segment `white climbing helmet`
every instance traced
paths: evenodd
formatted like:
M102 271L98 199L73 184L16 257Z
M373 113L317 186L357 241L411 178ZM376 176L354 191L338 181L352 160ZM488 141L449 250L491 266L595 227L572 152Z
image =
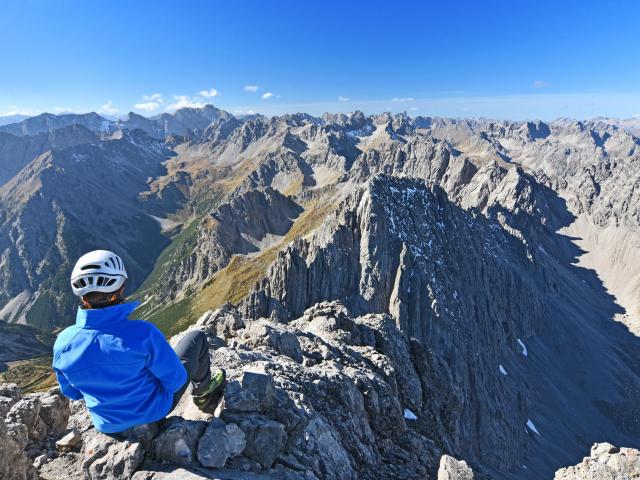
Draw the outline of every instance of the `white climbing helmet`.
M71 276L71 284L74 294L78 296L82 296L92 292L100 292L109 293L114 292L121 288L128 278L123 261L120 257L112 252L104 250L95 250L84 255L77 261Z

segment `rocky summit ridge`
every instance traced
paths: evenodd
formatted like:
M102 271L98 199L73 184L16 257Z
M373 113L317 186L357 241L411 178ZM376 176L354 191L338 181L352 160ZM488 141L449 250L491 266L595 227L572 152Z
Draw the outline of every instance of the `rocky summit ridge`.
M308 309L301 317L286 324L267 319L249 320L230 304L202 316L194 327L207 332L212 362L226 366L229 378L222 408L213 416L200 413L186 396L166 421L137 428L126 441L118 441L94 430L82 401L70 402L56 390L22 396L16 385L4 384L0 387L0 450L0 473L4 479L111 479L132 478L136 480L167 479L377 479L397 478L455 480L495 478L481 466L460 460L442 451L451 439L430 439L434 419L425 408L438 376L431 351L418 341L404 335L389 315L371 314L355 317L339 302L325 302ZM557 471L555 478L571 480L632 478L640 473L640 452L604 444L594 446L590 457L581 464ZM456 409L449 401L440 406L441 418L446 418L446 409Z

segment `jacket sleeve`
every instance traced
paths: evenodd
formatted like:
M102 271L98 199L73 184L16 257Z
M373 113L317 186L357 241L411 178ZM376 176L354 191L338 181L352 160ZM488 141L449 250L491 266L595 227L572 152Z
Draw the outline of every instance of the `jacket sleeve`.
M184 385L187 380L187 373L182 363L161 332L153 324L149 324L150 328L149 349L149 353L147 361L147 367L152 374L159 380L165 390L174 393Z
M60 370L54 369L61 391L64 395L73 400L79 400L83 398L83 396L81 392L70 384L68 380Z

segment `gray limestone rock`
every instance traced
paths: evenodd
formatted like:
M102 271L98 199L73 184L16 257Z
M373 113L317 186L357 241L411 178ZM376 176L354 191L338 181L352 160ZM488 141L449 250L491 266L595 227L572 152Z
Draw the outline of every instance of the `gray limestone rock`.
M629 448L619 448L607 443L601 443L592 445L590 456L584 458L582 462L576 465L558 470L555 474L554 480L628 480L636 478L640 478L640 450Z
M39 431L41 428L39 415L40 411L41 403L38 397L30 396L21 399L11 407L5 419L10 423L21 424L27 428L29 438L32 438L40 433Z
M159 434L153 439L152 446L152 450L154 457L161 460L183 465L191 465L197 462L198 441L204 432L207 426L206 422L201 422L185 420L180 417L171 417L162 427Z
M39 415L47 427L47 435L51 435L58 436L66 430L70 414L70 404L69 399L62 394L58 388L54 388L42 394L37 394L40 401L40 406Z
M200 317L196 323L197 326L202 326L210 333L225 340L235 336L236 332L245 327L245 323L239 312L229 304L225 304L213 312L207 312Z
M198 444L197 457L199 461L203 466L220 468L224 466L228 459L241 454L245 448L246 442L244 432L234 423L226 423L218 419L214 419L208 426L204 434L200 439Z
M606 120L531 122L449 119L398 115L330 114L317 118L302 114L237 119L212 107L146 119L135 115L116 123L91 115L70 120L47 115L4 131L0 146L0 210L0 320L11 321L0 325L0 363L49 351L28 326L18 326L37 305L41 324L60 325L76 305L57 277L92 239L116 232L131 268L133 287L150 273L169 236L175 241L140 294L146 301L145 316L181 301L181 306L234 301L202 316L197 324L218 340L211 352L212 364L226 368L230 379L221 421L239 427L230 437L245 436L243 453L227 460L224 472L209 471L210 476L260 475L275 478L391 478L434 477L443 450L474 465L476 478L489 471L507 479L550 478L558 466L577 462L579 452L603 437L619 445L638 446L638 341L616 318L632 327L640 302L640 263L637 259L640 141L618 123ZM53 457L39 468L43 476L82 475L77 452L54 453L52 433L78 427L86 446L95 433L81 401L74 403L67 426L61 397L41 395L20 397L12 387L0 389L0 411L6 418L0 449L13 463L0 465L0 476L30 475L23 458ZM104 438L101 453L86 464L96 476L130 475L145 452L145 475L201 475L183 467L175 441L206 448L213 437L177 428L160 433L157 453L150 447L156 431L130 443ZM623 475L634 451L600 445L577 471L593 476ZM77 212L79 177L96 191ZM153 472L147 463L166 460L168 472ZM258 414L266 428L242 424ZM202 220L183 226L166 217L174 219L192 217ZM122 172L116 186L104 181L114 171ZM98 231L89 219L102 218ZM249 374L259 366L269 374ZM543 436L530 429L531 418Z
M115 480L125 478L130 478L141 464L144 458L144 449L141 443L132 443L128 441L121 442L94 431L84 439L82 469L86 477L91 480Z
M237 412L263 412L270 408L275 398L275 392L273 380L271 375L263 370L246 370L241 373L239 378L235 380L231 380L227 385L224 393L225 409Z
M240 421L239 426L245 434L246 444L243 455L258 462L264 470L272 467L276 459L283 449L286 443L287 436L283 425L277 422L255 415L253 415Z
M8 480L35 480L37 475L32 465L32 461L25 455L24 448L26 444L26 427L23 426L24 430L24 439L17 441L16 438L9 433L4 421L0 418L0 478Z
M272 349L280 354L288 357L301 364L303 358L302 351L298 339L295 334L288 330L286 326L263 319L248 323L238 340L240 345L245 345L253 349L260 346L264 346Z
M465 461L456 459L448 455L444 455L441 457L437 480L474 480L474 474L472 470Z

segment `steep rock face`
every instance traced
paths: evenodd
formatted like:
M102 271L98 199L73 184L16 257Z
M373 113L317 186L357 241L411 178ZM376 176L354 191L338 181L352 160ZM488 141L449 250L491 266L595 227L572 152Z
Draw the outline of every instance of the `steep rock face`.
M267 274L240 306L249 318L268 317L286 321L322 300L342 300L355 314L390 313L406 336L417 338L431 355L429 373L432 396L426 396L423 417L430 418L430 437L454 454L494 469L494 475L514 474L514 478L539 478L570 462L590 441L603 436L632 445L639 428L634 419L633 395L624 385L638 385L639 379L636 364L628 361L629 352L638 352L637 340L609 320L618 308L590 272L570 265L576 252L564 237L552 234L554 223L566 216L557 205L542 202L533 184L512 190L507 203L486 209L488 217L458 208L437 186L430 190L419 180L380 176L346 199L332 217L308 239L299 239L281 252ZM528 342L534 343L540 354L529 360ZM600 395L604 384L609 385L607 401ZM578 418L594 415L587 425ZM562 343L563 338L577 339L571 344Z
M440 189L430 191L421 180L375 177L368 185L346 200L332 219L309 240L300 240L281 253L265 279L242 305L249 317L273 317L288 321L316 302L334 299L344 302L356 313L385 312L392 314L404 333L426 343L436 352L434 362L439 365L436 383L440 392L447 391L448 405L434 403L427 409L440 440L455 451L465 451L463 443L477 445L474 455L500 469L508 468L520 459L509 456L507 445L519 444L524 452L524 429L508 424L489 427L495 418L508 414L526 424L527 396L516 392L525 386L519 382L504 386L498 376L472 379L482 372L496 370L496 360L514 349L516 337L527 337L539 331L543 322L543 307L538 297L523 293L542 289L532 281L535 266L527 260L524 248L502 231L497 224L463 211L451 203ZM495 398L490 402L483 402L478 388L494 391ZM477 369L454 359L473 358ZM518 305L505 305L508 298L520 298ZM486 301L477 302L475 292L481 292ZM483 352L476 351L476 341L484 344Z

